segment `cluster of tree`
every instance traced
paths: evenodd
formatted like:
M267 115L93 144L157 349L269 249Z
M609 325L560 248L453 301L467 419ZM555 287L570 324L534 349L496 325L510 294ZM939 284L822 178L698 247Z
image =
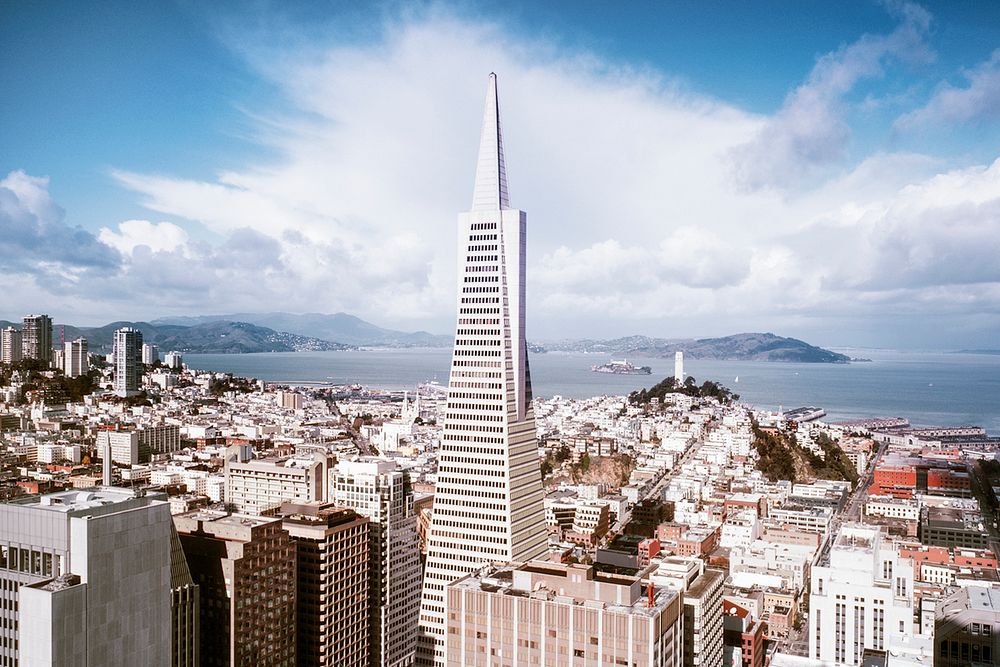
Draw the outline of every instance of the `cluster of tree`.
M694 377L689 376L679 386L673 376L670 376L649 388L631 392L628 401L634 405L648 404L654 397L663 401L668 394L678 393L696 398L714 398L724 405L739 400L739 396L726 387L708 379L699 386Z
M758 454L757 468L767 476L770 481L785 480L796 482L800 471L805 472L818 479L850 481L854 486L859 479L855 466L837 442L824 433L817 435L816 442L824 454L820 455L809 449L798 444L795 434L778 431L761 429L755 421L753 424L754 446Z
M63 401L80 402L87 395L98 389L101 375L100 370L92 369L89 373L76 377L67 377L62 370L50 368L47 362L35 359L25 359L12 364L0 363L0 385L9 385L15 372L19 374L22 384L16 400L17 404L26 404L29 394L42 395L47 401Z
M211 396L220 397L229 392L247 393L251 393L255 390L256 386L255 382L248 378L236 377L231 377L218 380L214 380L211 384L210 390Z

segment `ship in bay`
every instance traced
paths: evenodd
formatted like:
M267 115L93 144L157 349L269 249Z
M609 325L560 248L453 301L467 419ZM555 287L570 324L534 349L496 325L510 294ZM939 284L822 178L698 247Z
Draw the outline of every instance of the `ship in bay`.
M605 364L595 365L590 369L594 372L630 375L650 375L652 371L651 366L636 366L630 363L626 360L612 360Z

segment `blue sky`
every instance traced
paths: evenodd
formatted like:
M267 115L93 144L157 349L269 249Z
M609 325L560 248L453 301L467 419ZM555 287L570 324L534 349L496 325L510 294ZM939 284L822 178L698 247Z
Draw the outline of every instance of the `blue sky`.
M826 344L926 347L987 346L1000 334L1000 164L1000 4L987 2L789 2L547 3L232 3L0 3L0 232L0 267L11 277L12 297L0 314L10 320L30 310L48 310L60 321L86 324L169 315L259 310L352 312L382 325L448 331L453 318L454 214L467 206L486 73L499 72L514 204L529 211L531 336L718 335L746 330L772 330Z

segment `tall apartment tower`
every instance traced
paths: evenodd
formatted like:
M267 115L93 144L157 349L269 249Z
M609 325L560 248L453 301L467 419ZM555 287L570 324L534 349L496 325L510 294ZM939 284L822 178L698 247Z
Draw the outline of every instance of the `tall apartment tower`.
M142 494L119 488L62 491L40 496L29 496L0 506L0 665L12 667L18 665L144 665L167 667L171 654L171 519L165 494Z
M173 518L192 579L199 586L200 608L200 664L205 667L227 667L241 665L288 667L296 664L296 579L295 548L280 519L233 514L218 511L202 510L177 515Z
M52 321L48 315L28 315L23 318L21 333L22 339L22 350L23 358L41 360L49 363L52 358Z
M457 329L450 374L444 430L438 456L438 472L423 587L417 657L419 664L445 664L445 585L489 562L529 561L545 554L547 542L525 335L525 289L526 213L509 206L496 77L490 74L471 211L459 216Z
M142 333L138 330L130 327L125 327L114 332L114 390L117 395L122 397L134 395L139 392L143 370L141 357L143 341Z
M413 501L408 472L399 469L394 461L378 460L340 461L333 476L331 498L336 505L351 508L370 521L369 572L370 639L369 664L373 667L402 667L413 663L420 606L420 552Z
M22 336L21 331L11 327L7 327L0 332L0 361L10 364L19 362L22 358Z
M64 372L66 376L73 377L77 377L87 374L89 370L88 343L86 338L80 337L72 341L68 341L64 343Z
M154 364L160 360L159 347L156 345L144 343L141 348L141 358L143 364L151 365Z
M349 508L338 508L332 504L316 501L304 503L286 503L281 507L282 525L295 545L297 586L297 665L304 667L366 667L369 663L369 579L368 575L369 521Z

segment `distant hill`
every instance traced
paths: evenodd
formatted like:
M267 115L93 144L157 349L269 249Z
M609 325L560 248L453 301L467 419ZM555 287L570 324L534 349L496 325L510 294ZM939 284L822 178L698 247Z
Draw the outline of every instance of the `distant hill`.
M240 353L308 351L332 351L353 349L353 346L276 330L244 322L232 321L218 321L190 326L121 321L117 321L100 327L78 327L70 325L54 324L53 329L54 342L58 342L60 328L64 328L65 340L71 340L79 336L87 337L89 352L111 352L114 330L125 327L132 327L142 331L144 342L158 345L163 353L173 350L194 353ZM0 328L10 326L10 322L0 321Z
M562 351L604 353L616 355L640 355L665 358L673 356L676 351L682 351L687 358L702 359L770 361L817 363L849 363L850 357L814 346L797 339L781 337L771 333L742 333L718 338L690 339L666 339L643 336L632 336L609 340L590 340L549 342L544 345L548 351Z
M383 328L346 313L325 314L315 313L299 314L273 312L269 313L241 313L225 315L158 318L152 322L157 325L183 325L187 326L222 321L234 321L247 322L281 331L359 346L384 347L450 347L453 342L453 336L432 334L424 331L404 332Z

